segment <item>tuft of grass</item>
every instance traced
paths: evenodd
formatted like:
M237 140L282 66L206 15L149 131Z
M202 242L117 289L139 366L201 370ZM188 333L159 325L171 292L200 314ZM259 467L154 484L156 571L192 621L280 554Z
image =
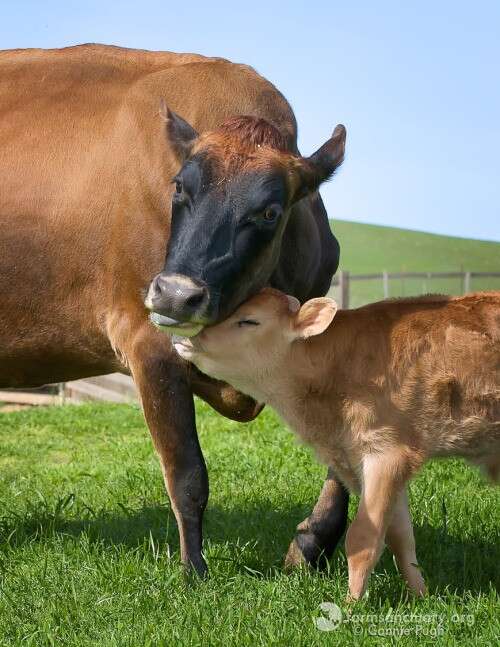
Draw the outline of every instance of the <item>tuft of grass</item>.
M496 645L500 631L498 528L500 524L499 491L483 481L479 474L459 461L429 463L411 486L411 503L419 557L431 594L421 601L409 598L389 555L385 553L371 580L369 597L349 609L344 603L347 587L346 559L342 548L334 555L326 574L302 570L290 575L282 573L282 560L296 525L310 512L326 472L268 410L247 426L225 420L198 401L198 425L210 475L211 495L205 523L205 552L212 576L205 582L186 581L179 563L177 532L156 458L139 408L125 405L87 405L35 409L0 415L0 645L67 646L102 645L160 646L181 645L380 645L397 640L399 645L452 644ZM340 605L344 619L337 628L325 633L316 627L315 619L329 614L318 607L325 601ZM357 502L351 501L351 518Z

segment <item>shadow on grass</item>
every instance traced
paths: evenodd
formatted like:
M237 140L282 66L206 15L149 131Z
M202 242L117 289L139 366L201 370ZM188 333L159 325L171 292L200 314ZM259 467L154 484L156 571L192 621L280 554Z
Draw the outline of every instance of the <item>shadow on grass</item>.
M168 545L170 552L178 552L179 547L176 523L170 508L165 505L149 505L135 512L124 508L118 513L104 512L79 518L64 517L61 510L53 512L32 510L25 517L10 515L0 518L0 545L8 543L12 549L32 542L49 540L55 537L72 537L77 539L84 534L95 544L136 549L152 541L161 549ZM210 506L205 516L205 538L209 540L211 552L217 553L217 547L235 556L227 560L235 563L237 570L255 571L267 577L276 577L281 568L288 545L294 535L295 527L307 514L307 509L300 505L289 505L278 510L262 503L258 506L242 509L232 509ZM479 535L462 539L447 534L443 529L424 524L415 528L417 553L430 592L443 593L446 589L459 594L487 592L491 586L500 591L500 575L498 571L500 560L500 544L484 540ZM345 578L346 567L342 543L331 562L332 578L341 569ZM386 550L376 571L395 572L390 554ZM241 549L249 546L250 550L246 552Z

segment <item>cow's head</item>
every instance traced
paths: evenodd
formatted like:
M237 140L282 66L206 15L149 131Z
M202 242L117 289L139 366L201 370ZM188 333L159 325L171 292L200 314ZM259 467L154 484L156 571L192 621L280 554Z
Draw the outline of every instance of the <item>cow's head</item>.
M305 158L291 152L289 142L277 128L264 119L248 116L233 117L214 130L199 135L187 122L163 105L162 112L165 119L168 140L180 163L180 169L173 181L171 234L164 269L153 279L145 302L153 322L172 333L176 329L184 335L195 334L203 327L224 319L242 302L268 284L279 258L281 243L292 205L317 189L321 183L329 178L343 161L346 133L342 124L336 127L330 139L313 156Z

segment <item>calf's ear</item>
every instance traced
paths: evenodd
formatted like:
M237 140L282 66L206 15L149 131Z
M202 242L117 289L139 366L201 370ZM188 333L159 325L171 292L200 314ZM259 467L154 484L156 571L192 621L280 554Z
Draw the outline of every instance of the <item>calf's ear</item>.
M326 297L315 298L308 301L302 306L295 316L293 322L293 335L294 339L305 339L323 333L331 323L337 311L338 306L334 300Z
M199 133L184 119L168 108L164 98L160 99L160 115L166 124L166 135L168 140L180 162L182 163L190 156Z
M346 138L346 129L342 124L338 124L335 128L329 140L312 155L308 157L300 159L295 177L292 201L295 202L303 198L309 193L316 191L319 187L321 183L329 179L342 163L344 159Z

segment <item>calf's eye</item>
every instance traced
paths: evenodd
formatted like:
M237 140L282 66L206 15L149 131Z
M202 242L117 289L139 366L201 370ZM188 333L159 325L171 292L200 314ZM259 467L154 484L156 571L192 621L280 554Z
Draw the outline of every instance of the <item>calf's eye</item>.
M257 326L261 324L258 321L250 319L244 319L237 322L239 328L246 326Z
M179 180L175 180L175 190L176 194L181 194L183 189L183 186L181 181Z

